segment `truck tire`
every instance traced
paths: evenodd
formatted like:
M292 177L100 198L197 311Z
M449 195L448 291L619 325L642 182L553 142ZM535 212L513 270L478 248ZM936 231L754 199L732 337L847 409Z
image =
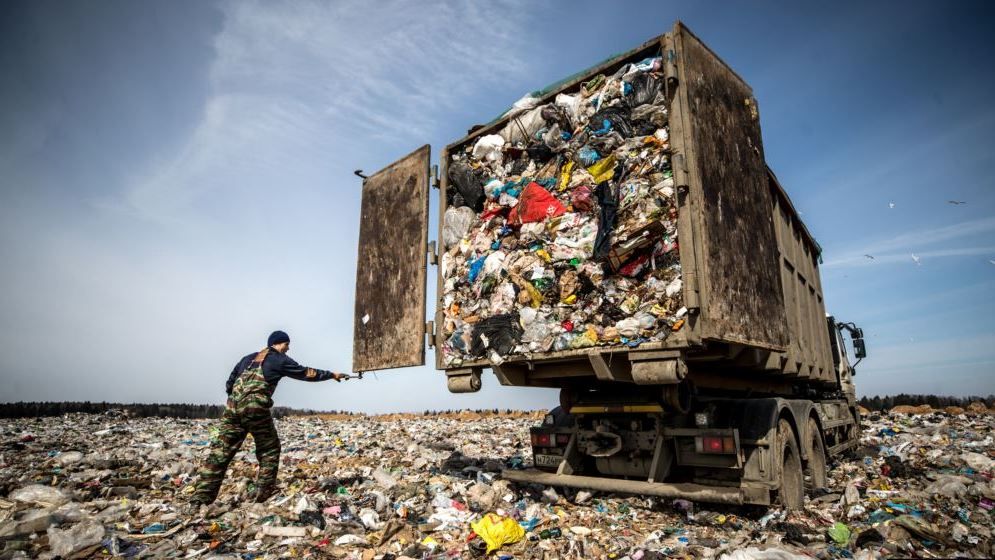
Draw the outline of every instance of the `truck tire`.
M808 458L807 467L805 470L805 491L810 495L817 490L825 488L828 484L827 475L825 450L823 441L818 424L814 418L809 418L806 431L808 443L806 451Z
M778 493L778 503L786 509L791 510L801 509L804 502L804 480L800 455L794 430L788 420L781 418L777 427L777 472L780 483Z

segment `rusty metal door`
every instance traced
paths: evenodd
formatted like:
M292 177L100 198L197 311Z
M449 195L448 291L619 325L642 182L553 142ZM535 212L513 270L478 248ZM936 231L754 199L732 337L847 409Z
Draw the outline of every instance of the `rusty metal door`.
M679 115L690 180L690 194L695 210L695 243L700 244L700 258L695 259L700 284L703 337L778 351L784 350L788 342L788 336L772 210L773 206L762 144L758 110L750 87L687 28L678 22L673 33L677 43L677 62L680 69Z
M421 365L425 364L425 326L427 231L429 208L429 179L430 145L425 145L363 181L354 320L353 371L368 371Z

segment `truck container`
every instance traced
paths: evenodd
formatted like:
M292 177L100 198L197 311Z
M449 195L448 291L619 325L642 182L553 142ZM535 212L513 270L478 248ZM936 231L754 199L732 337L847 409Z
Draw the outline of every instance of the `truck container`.
M510 480L724 502L766 504L777 498L788 507L800 506L803 489L824 486L827 458L855 446L859 429L852 375L842 333L849 332L857 359L865 354L861 330L827 316L819 274L820 248L800 219L783 187L765 162L756 100L749 85L679 21L671 31L535 94L537 105L552 102L559 93L575 93L586 81L647 58L661 57L669 122L670 159L678 209L677 222L684 319L673 334L634 346L615 344L467 360L451 366L437 350L434 365L445 373L448 389L455 393L479 391L482 371L489 368L502 385L560 388L560 405L531 433L535 468L503 473ZM436 242L428 240L430 188L439 188L437 238L441 240L450 182L446 168L453 154L463 153L480 138L504 129L513 117L507 116L480 127L442 149L439 166L432 166L427 145L363 180L355 309L353 371L365 371L424 365L426 345L438 349L443 343L442 270L437 265L437 293L432 320L426 321L427 266L440 262Z

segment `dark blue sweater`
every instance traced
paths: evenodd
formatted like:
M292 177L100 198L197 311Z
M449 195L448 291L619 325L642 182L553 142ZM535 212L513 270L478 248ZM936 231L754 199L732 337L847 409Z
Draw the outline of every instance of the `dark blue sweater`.
M331 380L335 374L331 371L312 368L302 366L288 356L270 348L270 352L266 356L263 363L263 372L265 380L274 391L281 378L288 377L295 379L313 382ZM247 355L236 364L230 375L226 384L226 393L231 394L235 382L239 375L246 370L258 353L254 352Z

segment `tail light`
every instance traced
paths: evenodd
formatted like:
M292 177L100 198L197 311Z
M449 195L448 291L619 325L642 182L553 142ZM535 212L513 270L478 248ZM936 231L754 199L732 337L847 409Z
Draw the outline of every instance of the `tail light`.
M713 454L732 454L736 453L736 447L734 438L729 436L722 437L718 436L699 436L695 438L696 450L698 453Z
M534 447L551 447L551 439L550 434L546 433L532 433L531 436L531 442Z

